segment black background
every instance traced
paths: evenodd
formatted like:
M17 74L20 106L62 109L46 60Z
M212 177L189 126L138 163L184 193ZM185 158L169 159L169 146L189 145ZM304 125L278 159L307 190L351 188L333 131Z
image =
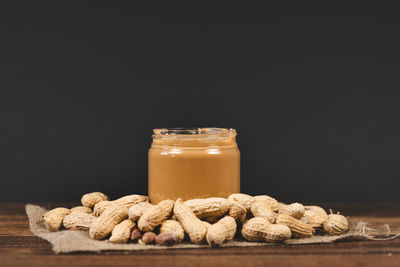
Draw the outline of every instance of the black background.
M394 6L384 6L366 1L353 5L322 1L315 3L276 1L165 1L161 2L147 1L0 1L0 157L0 201L45 201L78 200L83 193L100 190L114 198L131 193L147 193L147 153L151 140L152 129L162 127L197 126L231 127L238 129L238 141L242 156L242 191L251 194L267 193L281 200L314 201L379 201L400 200L400 123L400 72L400 10Z

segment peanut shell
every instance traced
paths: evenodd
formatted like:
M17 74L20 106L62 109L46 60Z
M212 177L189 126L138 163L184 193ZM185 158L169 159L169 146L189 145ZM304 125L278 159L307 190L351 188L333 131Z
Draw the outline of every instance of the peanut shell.
M98 217L94 220L89 229L89 236L93 239L99 239L97 240L103 239L109 235L117 224L124 220L128 218L128 208L123 206L113 205L108 208Z
M247 215L247 211L245 207L241 204L237 202L232 202L232 205L229 211L229 216L233 217L238 223L243 223L246 219Z
M93 221L96 217L95 217L91 214L83 212L77 211L73 211L75 212L72 212L64 218L63 223L64 227L69 230L88 230Z
M161 225L160 229L160 233L171 233L175 235L176 239L176 240L179 244L184 238L185 231L184 230L179 222L174 220L165 220Z
M145 209L146 209L153 205L147 202L140 202L140 203L133 205L129 208L128 215L131 220L136 221L138 220L143 213Z
M206 239L208 244L212 246L215 246L220 245L225 242L228 241L232 240L236 232L236 227L237 227L235 219L229 216L226 216L220 220L216 223L210 226L207 232Z
M294 217L292 218L300 219L303 217L305 210L304 206L302 204L298 203L291 203L293 204L281 206L278 212L280 214L284 214Z
M257 195L259 196L254 196L253 199L254 202L261 202L268 206L269 206L272 211L278 211L278 207L279 207L278 201L274 198L271 197L267 195Z
M231 207L231 202L228 200L224 198L212 197L213 198L195 199L189 200L184 202L184 204L190 207L198 218L200 219L209 218L217 218L222 216L228 212L230 207Z
M46 228L50 231L55 232L53 231L58 231L61 227L63 223L64 218L70 213L70 209L69 209L61 207L50 210L43 215L43 217L44 223Z
M270 223L274 223L275 221L276 215L272 210L270 207L270 205L264 202L256 201L251 205L251 209L250 209L254 217L261 217L267 219Z
M314 232L314 231L313 227L302 221L294 218L294 217L284 214L278 214L278 215L276 219L276 223L279 224L285 225L289 227L294 237L304 238L305 237L311 237Z
M86 207L93 208L98 202L107 200L110 198L104 194L100 192L91 192L93 193L88 193L83 195L81 199L81 201L82 205Z
M135 227L136 223L129 219L126 219L116 225L112 231L111 236L109 239L110 242L117 243L127 243L128 239L130 238L132 229Z
M174 209L174 213L176 217L179 221L193 243L198 244L202 243L205 238L207 230L203 223L194 213L191 208L184 204L180 198L175 202Z
M71 208L70 212L71 211L72 212L78 212L76 211L80 212L89 213L89 214L93 212L92 209L84 206L78 206Z
M145 209L143 213L140 217L138 221L138 228L142 231L149 232L147 231L152 231L155 227L159 225L166 219L171 215L173 209L174 203L172 200L164 200L155 205L153 205Z
M338 214L329 214L326 220L323 225L325 231L331 235L337 235L342 234L347 231L349 227L347 219L343 216Z
M249 219L243 226L241 233L244 238L249 241L279 242L289 239L291 236L291 230L287 226L279 224L272 224L268 222L265 218L257 217Z

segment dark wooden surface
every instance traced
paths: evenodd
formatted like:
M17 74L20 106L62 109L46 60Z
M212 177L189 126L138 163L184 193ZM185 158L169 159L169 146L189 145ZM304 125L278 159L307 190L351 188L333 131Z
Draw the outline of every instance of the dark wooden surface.
M52 252L50 244L45 241L33 236L29 230L27 218L24 209L24 203L0 203L0 266L103 266L107 265L116 266L209 266L264 266L268 265L281 266L400 266L400 238L388 241L370 241L309 245L282 245L246 248L193 249L132 252L105 252L100 254L94 253L80 253L56 255ZM385 224L389 224L393 232L400 233L400 203L353 203L349 204L333 203L322 203L323 207L338 210L354 219L367 221L371 223L371 227L379 227ZM63 206L72 207L72 203L45 205L49 208L56 206Z

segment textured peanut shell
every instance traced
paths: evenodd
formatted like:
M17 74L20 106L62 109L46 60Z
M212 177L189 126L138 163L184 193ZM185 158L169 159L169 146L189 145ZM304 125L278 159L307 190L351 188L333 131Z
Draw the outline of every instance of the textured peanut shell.
M124 196L113 201L114 204L123 205L133 205L142 202L148 202L148 197L143 195L133 194L134 195L130 195Z
M190 207L198 218L200 219L209 218L217 218L222 216L226 214L231 206L231 202L228 200L224 198L212 197L213 198L195 199L189 200L184 202L184 204Z
M332 214L328 215L326 220L323 225L325 231L331 235L338 235L348 231L349 228L347 219L343 216L338 214Z
M257 195L259 196L254 196L253 199L254 202L261 202L268 206L269 206L272 211L278 211L278 207L279 207L278 201L274 198L271 197L267 195Z
M87 207L92 208L98 203L101 201L104 201L109 200L108 196L100 192L91 192L93 193L88 193L83 195L81 199L81 202L83 206Z
M284 214L278 214L277 218L276 219L276 223L279 224L285 225L289 227L294 237L304 238L305 237L311 237L314 231L314 230L312 226L300 220L294 218L294 217Z
M182 241L184 238L184 234L185 234L184 230L179 222L174 220L165 220L161 225L160 229L160 233L170 233L175 235L176 240L178 243Z
M305 210L308 211L306 210L311 210L321 214L321 215L325 215L327 217L328 215L325 210L322 207L310 205L308 206L304 206Z
M124 220L128 218L128 208L123 206L113 205L106 209L100 216L95 219L89 229L89 234L91 238L101 240L99 239L103 239L109 235L117 224Z
M116 225L112 231L111 236L109 239L110 242L117 243L126 243L130 237L132 229L135 227L136 223L129 219L126 219Z
M64 218L70 213L70 209L60 207L51 210L44 214L43 217L44 222L45 226L48 230L53 232L59 230L63 223Z
M138 221L138 228L142 231L148 232L153 230L155 227L159 225L166 219L171 215L174 204L175 203L171 200L164 200L155 205L153 205L145 209L143 213L140 217Z
M235 194L231 194L228 198L228 200L235 202L237 202L244 206L247 209L245 210L249 210L254 200L252 196L246 194L240 193L233 193Z
M63 223L63 225L66 229L71 230L88 230L90 227L93 221L96 217L95 217L91 214L83 212L77 211L73 211L75 212L72 212L64 218Z
M249 241L279 242L289 239L291 236L291 232L288 226L277 224L273 224L269 223L266 219L259 217L254 218L250 219L243 225L241 233L244 238Z
M237 202L232 202L232 205L229 211L229 216L233 217L238 223L243 223L246 219L247 211L245 207L241 204Z
M184 204L180 198L175 202L174 209L174 213L176 217L179 221L193 243L198 244L202 243L205 238L207 230L203 223L194 213L191 208Z
M275 222L276 215L272 210L270 207L270 205L264 202L256 201L251 205L251 211L254 217L260 217L265 218L268 222L273 223Z
M220 220L216 223L210 226L207 232L206 239L208 244L212 246L220 245L225 242L232 240L236 232L236 227L237 227L235 219L229 216L226 216Z
M135 195L128 195L112 201L103 201L96 204L94 208L94 212L95 216L99 216L107 208L112 205L121 205L126 207L129 208L133 205L143 202L148 202L148 198L147 196L139 195L133 194Z
M326 221L327 217L326 213L324 214L320 212L318 212L314 210L306 210L302 218L300 219L315 228L318 228L323 227L323 223Z
M146 209L153 205L147 202L140 202L140 203L133 205L129 208L128 215L131 220L136 221L138 220L143 213L145 209Z
M71 208L71 210L69 211L74 212L80 212L89 213L89 214L93 212L92 209L84 206L78 206Z
M206 221L201 221L201 222L206 229L208 232L208 230L211 226L212 224Z
M285 214L297 219L301 219L303 217L305 210L304 206L302 204L298 203L291 203L293 204L281 206L278 212L280 214Z
M113 205L113 202L111 201L100 201L94 206L93 210L93 214L98 217L99 216L109 207Z
M288 205L282 202L278 202L277 209L278 212L282 207Z

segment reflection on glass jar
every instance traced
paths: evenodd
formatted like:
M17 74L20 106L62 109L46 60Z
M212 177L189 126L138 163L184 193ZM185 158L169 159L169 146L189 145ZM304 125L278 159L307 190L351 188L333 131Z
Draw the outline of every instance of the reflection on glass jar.
M157 203L164 199L169 199L176 200L179 196L184 200L196 198L213 197L226 197L233 193L240 193L240 153L236 141L236 132L234 129L212 128L200 128L196 129L154 129L153 142L149 151L148 158L148 175L149 195L151 203Z

